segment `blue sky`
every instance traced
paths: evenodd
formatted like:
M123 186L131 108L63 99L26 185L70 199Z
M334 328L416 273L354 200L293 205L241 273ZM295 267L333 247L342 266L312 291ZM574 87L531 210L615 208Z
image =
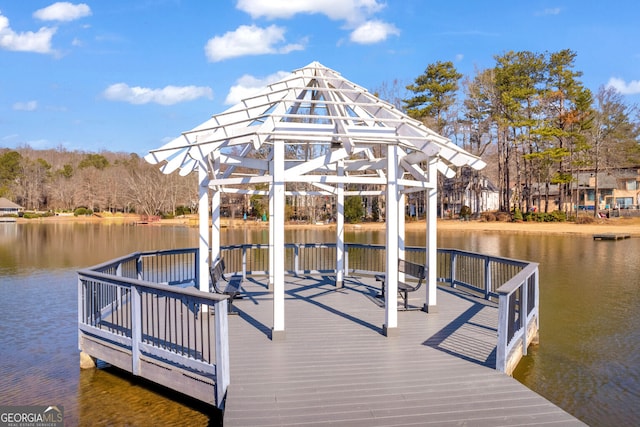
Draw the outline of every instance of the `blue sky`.
M436 61L452 61L460 73L472 77L477 70L495 66L494 56L510 51L527 50L539 53L570 49L577 53L576 69L583 72L582 81L595 92L600 86L614 85L630 104L640 102L640 4L637 0L617 1L563 0L525 1L339 0L122 0L71 2L0 0L0 147L60 148L90 152L111 151L133 152L142 155L226 109L243 95L286 73L316 61L341 73L346 78L372 91L397 79L404 87Z

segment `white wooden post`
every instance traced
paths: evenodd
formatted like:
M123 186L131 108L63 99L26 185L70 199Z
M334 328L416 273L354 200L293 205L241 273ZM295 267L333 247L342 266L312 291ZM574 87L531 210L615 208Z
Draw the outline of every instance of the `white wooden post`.
M343 286L345 271L345 265L344 258L345 254L344 250L345 246L344 237L344 184L341 180L337 185L337 193L336 202L337 206L336 225L336 287L340 288ZM344 162L342 159L338 161L337 168L337 174L341 179L344 178Z
M228 321L228 300L224 299L215 303L215 307L216 315L214 320L215 336L216 375L216 404L220 409L224 401L227 389L230 382L229 356Z
M221 243L221 217L220 213L221 195L220 187L215 187L212 192L211 201L211 214L212 224L210 238L210 253L211 261L217 260L221 255L220 247ZM212 176L217 177L219 173L220 164L219 151L215 150L212 154L212 163L213 165Z
M141 362L140 357L141 353L140 349L140 345L142 341L142 302L140 288L136 286L131 286L131 342L132 364L132 374L136 376L140 376Z
M203 291L209 292L209 250L210 246L209 219L209 208L210 210L208 191L209 193L209 180L207 168L204 158L199 164L198 168L199 190L199 244L198 263L199 267L198 278L198 288Z
M268 209L269 211L269 222L268 226L269 234L269 250L268 257L269 255L268 266L268 290L273 291L274 286L275 258L274 242L275 228L274 215L275 211L274 202L274 196L275 188L272 182L269 187ZM274 172L274 163L269 164L271 169L270 174L275 181ZM284 246L280 246L282 249Z
M385 322L383 326L383 332L385 336L392 336L397 334L397 299L398 277L398 261L399 257L398 244L398 213L399 197L397 181L398 181L398 146L390 143L387 147L387 192L386 196L387 202L386 247L387 245L386 262L386 273L385 314Z
M436 312L437 278L437 177L437 169L436 165L438 161L436 157L432 157L429 162L428 167L428 174L430 187L427 191L426 234L426 258L427 274L426 301L422 310L429 313Z
M273 319L272 340L279 340L284 339L285 327L285 290L284 275L285 267L284 236L285 178L284 145L283 141L275 141L273 147L273 170L272 197L273 201L271 213L271 222L270 229L273 230L270 242L270 253L273 253L273 266L271 274L273 275Z
M399 202L397 207L398 211L397 221L398 227L398 259L406 259L405 250L406 245L405 240L405 211L404 213L406 199L406 195L402 191L403 187L399 185L398 189L399 195ZM405 277L404 273L398 272L398 281L405 281Z

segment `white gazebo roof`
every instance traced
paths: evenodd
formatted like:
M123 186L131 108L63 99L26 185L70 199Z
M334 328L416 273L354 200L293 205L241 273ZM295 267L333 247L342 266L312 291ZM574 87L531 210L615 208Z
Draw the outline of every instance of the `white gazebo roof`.
M227 192L263 194L269 196L269 285L273 292L273 339L284 336L285 293L284 288L284 216L285 194L301 194L291 183L311 184L316 190L304 190L305 194L330 195L336 197L336 285L341 287L345 273L344 246L344 197L353 194L384 195L386 202L386 291L384 334L393 334L397 326L397 309L398 261L404 255L404 194L416 191L426 191L427 216L425 265L428 272L424 310L436 309L436 216L437 170L451 177L456 167L467 166L480 170L485 163L361 87L343 78L338 72L313 62L227 110L218 114L163 146L150 152L144 159L153 164L160 164L164 174L178 171L183 176L197 170L199 179L200 246L199 255L199 288L208 291L208 265L220 257L220 193Z
M161 168L166 174L177 170L184 176L197 168L199 163L215 150L222 150L221 164L227 166L225 177L229 179L240 164L255 170L257 174L268 172L267 159L261 163L253 154L267 145L282 143L298 153L288 160L287 169L297 167L302 175L312 172L328 172L327 167L339 159L352 159L347 166L347 173L386 169L386 165L378 161L381 145L396 144L412 156L406 157L401 167L411 175L420 175L414 166L435 154L438 159L438 169L450 177L451 168L467 165L477 169L484 167L483 161L467 152L361 87L343 78L338 72L314 62L269 85L259 93L243 100L226 111L218 114L163 146L150 152L144 159L153 164L166 162ZM301 161L307 162L317 158L313 165L295 166ZM299 175L287 172L287 178Z

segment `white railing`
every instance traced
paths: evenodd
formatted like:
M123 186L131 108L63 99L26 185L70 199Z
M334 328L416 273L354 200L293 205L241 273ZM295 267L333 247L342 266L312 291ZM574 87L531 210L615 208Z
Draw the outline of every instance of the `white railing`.
M523 355L527 355L529 344L538 340L539 320L539 279L538 264L530 263L516 275L498 289L499 299L498 330L498 338L496 360L496 369L511 375Z
M78 313L79 349L91 356L221 408L230 382L229 367L229 345L226 295L198 291L194 286L198 281L198 249L185 249L136 253L78 272ZM510 374L537 335L539 325L538 264L450 249L439 249L437 259L437 280L453 287L463 287L487 299L497 300L499 304L497 339L496 369ZM336 273L336 245L326 244L285 244L285 268L288 274L319 274ZM229 274L253 275L268 274L268 245L247 245L224 246L220 249ZM385 247L381 245L345 244L345 274L373 274L385 271ZM425 247L405 247L405 259L424 264ZM173 378L164 372L172 366L188 370L195 382L190 383Z
M196 283L197 250L185 250L136 253L78 272L78 315L79 349L90 356L216 406L222 407L229 382L229 362L227 296L200 291L190 285ZM185 370L193 382L183 380Z

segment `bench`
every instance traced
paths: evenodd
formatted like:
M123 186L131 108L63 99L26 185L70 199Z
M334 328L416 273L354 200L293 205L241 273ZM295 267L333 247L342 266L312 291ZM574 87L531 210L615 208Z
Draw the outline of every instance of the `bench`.
M221 258L210 267L210 272L211 282L210 291L220 294L228 295L229 299L228 314L238 314L233 309L233 302L235 298L242 299L241 292L242 278L238 276L233 276L227 279L224 275L225 266L224 259ZM224 285L221 281L227 282Z
M408 305L408 293L417 291L422 285L426 278L426 270L425 266L400 259L398 262L398 269L399 273L404 273L405 277L408 276L418 281L409 283L402 281L398 281L398 294L404 299L404 310L409 310ZM382 289L380 297L385 299L386 274L378 274L374 276L377 281L382 282Z

